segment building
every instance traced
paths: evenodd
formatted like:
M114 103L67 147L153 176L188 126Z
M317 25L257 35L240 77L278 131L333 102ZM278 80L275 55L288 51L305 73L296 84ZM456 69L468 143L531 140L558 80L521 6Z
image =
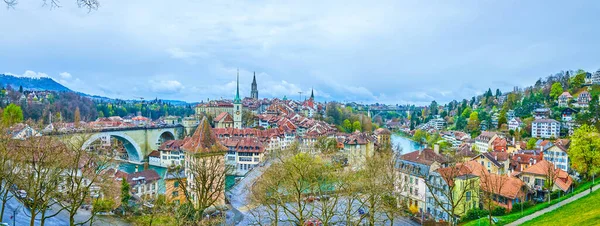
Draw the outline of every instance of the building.
M157 172L153 170L146 170L138 172L137 171L138 166L136 166L136 172L127 175L127 181L130 185L132 194L139 198L156 198L158 194L158 182L160 178Z
M523 123L519 117L514 117L508 121L508 129L516 132L520 131L523 125Z
M524 171L525 170L538 162L543 160L543 153L538 150L521 150L512 154L511 158L510 163L509 171L513 174Z
M469 161L463 164L468 166L473 174L479 176L481 188L480 189L483 198L490 200L497 206L504 207L508 211L512 210L513 206L526 200L526 195L528 190L526 185L518 178L507 175L499 175L490 173L485 170L484 167L475 161Z
M169 140L162 143L158 150L152 151L149 155L149 164L154 166L165 167L176 166L180 166L184 164L185 154L183 150L181 149L184 143L184 140Z
M225 206L225 176L221 176L226 174L226 169L224 157L227 152L227 148L220 144L216 136L213 132L208 120L204 117L191 137L187 137L182 148L185 152L185 174L187 182L186 193L190 196L189 199L197 208L201 199L207 198L202 196L204 194L204 190L195 186L209 186L213 196L208 198L216 200L212 207L219 208ZM210 182L196 181L198 177L207 177ZM210 168L212 172L208 173L204 171L199 170L199 168Z
M430 173L440 168L448 166L449 159L438 152L440 150L424 149L408 153L401 156L395 167L399 174L395 183L395 187L396 193L400 195L405 205L417 207L420 213L424 213L429 208L433 208L427 204L427 186L424 180L429 177Z
M532 122L531 136L533 137L540 138L559 138L560 136L560 122L557 121L553 119L537 119Z
M577 105L582 108L588 107L592 97L591 98L591 94L587 91L582 91L577 98Z
M475 144L474 149L479 152L486 152L493 149L493 141L499 136L495 133L493 132L483 131L479 136L475 138Z
M374 152L374 141L371 136L367 135L368 134L356 131L345 139L343 151L346 155L348 159L348 164L354 169L359 169L363 167L368 157L373 156Z
M510 161L508 153L504 152L499 152L493 151L495 152L484 152L471 159L473 160L481 164L481 165L488 173L502 175L506 174L509 171Z
M233 127L238 129L242 128L242 104L239 93L239 69L238 71L236 87L236 95L233 102L233 119L234 123Z
M42 134L28 125L23 123L18 123L8 128L8 132L13 140L14 139L24 140L31 137L35 137L42 136Z
M568 148L569 142L570 141L566 140L567 143L565 147L559 142L561 141L556 141L554 145L552 145L548 148L543 149L543 154L544 160L548 161L554 165L558 168L568 172L570 171L570 160L568 154Z
M563 92L558 98L558 106L561 107L567 107L569 106L569 102L572 98L572 95L568 92Z
M462 144L466 142L471 138L469 134L459 131L444 131L440 132L442 139L453 145L452 146L453 148L457 148Z
M234 121L230 114L227 112L223 112L213 119L215 129L216 128L230 128L234 126Z
M255 100L258 100L258 92L256 78L255 72L254 71L253 81L251 85L251 98Z
M439 117L432 119L429 122L432 127L439 131L445 128L446 123L444 119Z
M181 183L186 183L186 177L184 171L180 171L179 173L167 173L164 179L165 183L166 193L165 191L165 196L167 203L173 203L177 205L187 202L185 195L184 186L181 185Z
M470 210L479 207L479 200L480 180L478 176L472 173L470 169L464 165L441 168L430 173L427 186L427 213L433 217L437 221L452 221L456 222ZM445 210L451 209L450 203L455 207L454 212L455 216L449 216Z
M240 176L243 176L252 169L256 167L263 161L265 150L265 148L259 138L255 137L235 137L231 138L224 138L220 139L221 144L222 144L228 149L226 157L226 164L230 165L233 170L232 174Z
M391 132L388 130L384 128L379 128L374 131L374 134L377 140L377 144L382 147L388 146L386 147L392 147L391 138Z
M538 109L534 109L534 111L532 113L535 119L544 119L549 118L551 111L550 109L546 108L536 108Z
M577 110L570 108L566 108L561 111L561 118L563 122L569 122L573 120L575 115L577 114Z
M564 170L556 168L553 164L545 160L541 160L543 161L538 162L520 173L517 176L528 186L530 190L535 192L532 198L539 200L544 200L546 195L554 191L560 190L566 193L570 188L572 186L573 180ZM548 180L552 180L554 182L552 187L548 187L548 183L545 182Z

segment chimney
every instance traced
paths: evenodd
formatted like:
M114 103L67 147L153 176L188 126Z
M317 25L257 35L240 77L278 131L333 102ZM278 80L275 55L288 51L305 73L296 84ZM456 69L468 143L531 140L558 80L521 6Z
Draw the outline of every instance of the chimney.
M139 172L139 167L137 164L135 167L135 172Z
M439 154L440 152L439 147L440 149L439 144L435 144L434 147L434 149L435 153Z
M497 154L494 156L496 161L497 161Z

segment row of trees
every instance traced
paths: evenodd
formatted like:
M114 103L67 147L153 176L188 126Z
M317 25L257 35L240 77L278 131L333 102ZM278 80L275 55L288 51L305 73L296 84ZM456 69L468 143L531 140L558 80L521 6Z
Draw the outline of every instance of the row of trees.
M91 224L97 212L93 212L87 219L76 221L75 215L83 205L92 204L94 197L101 199L113 199L118 195L115 191L113 180L104 170L112 164L112 148L95 147L92 151L80 149L84 139L63 140L53 137L33 137L26 140L18 140L10 139L7 134L2 133L0 141L0 198L2 205L0 215L4 217L7 202L18 197L26 205L27 209L13 209L12 215L14 220L17 214L24 214L30 218L30 225L44 225L47 220L63 212L68 213L70 225L76 225Z
M302 225L315 219L326 225L334 225L338 224L353 225L359 222L366 222L370 225L385 224L393 225L396 216L406 214L404 205L398 205L398 199L393 193L395 189L396 174L394 170L395 159L390 149L377 151L373 157L368 158L363 168L357 172L345 170L342 165L328 160L328 157L313 156L306 153L301 153L296 145L292 145L290 148L273 156L273 163L258 180L253 186L251 199L255 207L251 212L258 225L272 225L289 224ZM328 147L326 139L322 140L320 147ZM324 153L331 153L331 150L320 150ZM285 216L286 220L281 220Z
M350 106L343 108L339 104L334 102L331 102L326 105L325 115L322 119L327 122L337 125L340 131L345 131L351 133L357 130L367 132L373 131L374 127L373 123L371 118L364 114L359 113L354 111Z

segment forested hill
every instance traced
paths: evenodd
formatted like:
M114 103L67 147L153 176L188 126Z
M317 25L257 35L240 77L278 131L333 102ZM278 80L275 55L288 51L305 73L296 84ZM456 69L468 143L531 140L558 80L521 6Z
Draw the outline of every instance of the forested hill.
M38 91L42 91L46 90L51 91L71 91L70 89L62 85L51 78L44 77L40 78L18 77L4 74L0 74L0 84L4 87L8 85L17 90L21 87L25 90Z

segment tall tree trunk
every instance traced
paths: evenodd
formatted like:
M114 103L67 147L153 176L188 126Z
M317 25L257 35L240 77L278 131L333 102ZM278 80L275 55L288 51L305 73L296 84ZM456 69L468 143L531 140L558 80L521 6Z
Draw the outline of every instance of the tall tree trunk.
M4 194L3 193L2 205L0 215L0 222L3 219L5 211L6 204L8 196L9 189L7 188Z

